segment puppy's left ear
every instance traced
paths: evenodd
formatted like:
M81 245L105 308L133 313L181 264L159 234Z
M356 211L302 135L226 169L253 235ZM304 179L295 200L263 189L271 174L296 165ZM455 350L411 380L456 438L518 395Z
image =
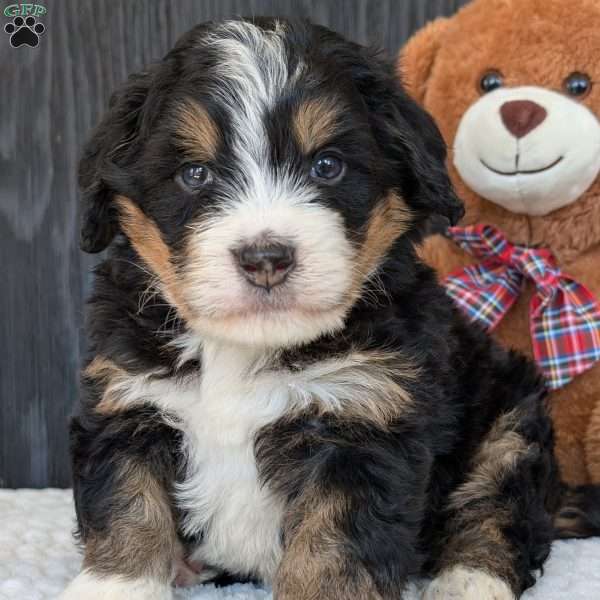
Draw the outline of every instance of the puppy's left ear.
M447 220L449 225L455 225L464 215L464 206L456 195L446 167L446 146L439 130L432 117L412 100L403 90L397 90L395 99L389 109L388 122L393 138L389 140L388 152L396 155L400 163L406 166L403 185L407 200L428 217L441 217Z
M114 93L110 101L109 109L85 146L79 166L79 183L82 193L80 248L89 253L100 252L108 246L119 229L118 212L113 200L115 194L132 195L133 183L127 172L126 165L137 152L139 136L143 120L143 107L146 102L152 78L151 70L138 74L132 75L124 85Z
M432 117L415 102L403 89L392 65L376 56L368 56L369 66L359 81L363 97L369 110L372 127L386 162L387 177L392 177L388 183L399 189L407 203L416 211L422 223L431 218L441 218L453 226L462 218L464 211L462 203L455 194L446 169L446 145Z

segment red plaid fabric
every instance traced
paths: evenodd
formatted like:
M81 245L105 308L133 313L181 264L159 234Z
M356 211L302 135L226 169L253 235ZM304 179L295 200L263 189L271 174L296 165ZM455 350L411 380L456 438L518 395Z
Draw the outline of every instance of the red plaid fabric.
M536 293L530 303L530 330L535 358L551 389L560 388L600 360L600 305L587 288L561 272L551 251L511 244L499 230L487 225L449 228L449 236L467 252L479 260L479 264L462 269L448 276L445 283L448 294L472 321L478 322L490 330L497 326L519 296L527 278L536 286Z

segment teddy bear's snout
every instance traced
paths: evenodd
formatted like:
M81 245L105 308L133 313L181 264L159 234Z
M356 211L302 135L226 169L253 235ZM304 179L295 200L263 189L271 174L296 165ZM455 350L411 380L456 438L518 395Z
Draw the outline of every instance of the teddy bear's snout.
M519 139L525 136L543 123L547 116L547 110L535 102L528 100L515 100L506 102L501 106L500 111L503 123L510 133Z
M482 95L466 110L459 122L453 145L453 162L464 183L480 196L514 213L542 216L573 203L591 186L600 172L600 122L594 113L584 104L563 93L537 86L506 86Z

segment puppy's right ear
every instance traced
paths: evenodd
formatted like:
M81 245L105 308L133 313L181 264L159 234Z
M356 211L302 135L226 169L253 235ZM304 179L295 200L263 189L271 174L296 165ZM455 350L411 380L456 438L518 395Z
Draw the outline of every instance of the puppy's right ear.
M397 63L397 72L407 91L417 102L423 103L427 89L427 85L435 63L436 56L443 42L444 35L450 24L450 18L438 18L428 24L412 36L400 51Z
M153 77L153 70L142 73L130 76L126 84L111 96L108 111L94 131L91 138L84 147L83 153L79 166L79 183L83 197L81 219L80 246L85 252L96 253L105 249L110 243L119 229L117 209L113 201L113 196L118 193L129 195L132 187L132 182L126 173L125 166L129 158L133 156L138 147L144 109Z

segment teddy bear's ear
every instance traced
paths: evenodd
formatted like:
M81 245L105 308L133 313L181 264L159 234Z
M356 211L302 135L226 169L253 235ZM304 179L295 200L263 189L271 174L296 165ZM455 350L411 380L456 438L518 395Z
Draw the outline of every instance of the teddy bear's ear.
M111 98L108 111L84 147L79 166L79 183L82 194L80 246L82 250L92 253L100 252L108 246L118 230L118 213L113 201L114 194L133 195L133 182L124 167L129 157L136 152L143 115L143 108L146 102L153 74L149 71L133 75L129 79Z
M397 66L398 73L406 89L413 98L422 104L424 99L430 75L432 71L436 56L441 45L445 33L451 21L447 18L438 18L428 24L409 39L405 46L401 49L398 57Z

